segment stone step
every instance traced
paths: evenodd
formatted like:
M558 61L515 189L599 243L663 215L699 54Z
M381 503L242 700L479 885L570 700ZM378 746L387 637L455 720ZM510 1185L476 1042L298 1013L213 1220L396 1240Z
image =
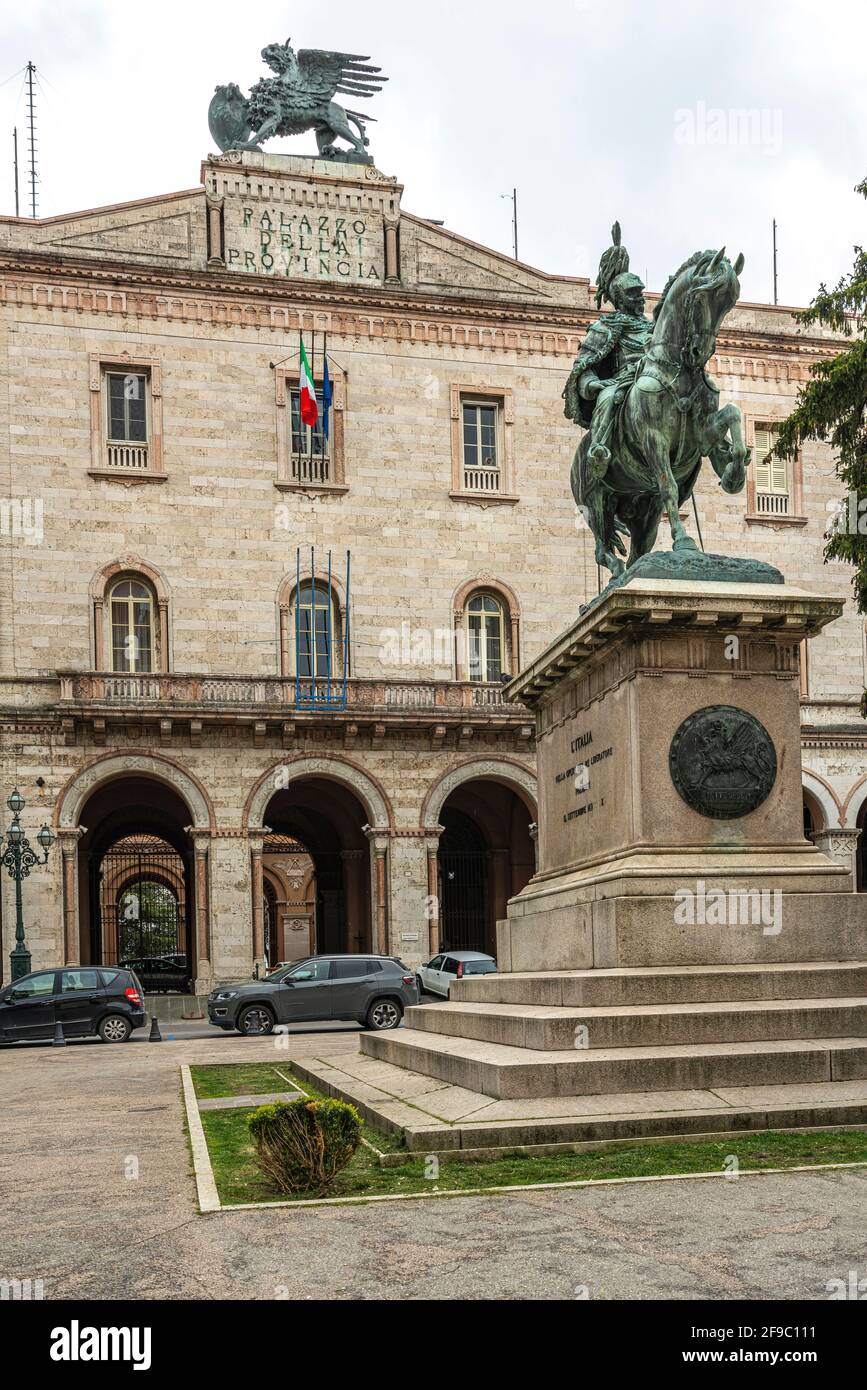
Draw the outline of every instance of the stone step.
M303 1069L309 1081L328 1094L353 1102L374 1128L402 1133L409 1151L420 1153L450 1152L476 1155L520 1151L541 1153L652 1140L812 1128L867 1127L867 1080L639 1093L610 1093L602 1096L495 1099L407 1072L404 1068L355 1054L320 1060L305 1058Z
M602 1007L571 1008L516 1004L445 1002L410 1008L406 1015L407 1027L427 1033L461 1037L539 1051L568 1051L698 1044L867 1036L867 999L862 997L645 1005L618 1008Z
M867 998L867 962L832 962L666 967L527 973L506 973L468 978L451 984L451 997L453 1002L503 1004L530 1004L560 1007L610 1007L709 1002L735 1002L782 999Z
M431 1033L411 1027L388 1033L365 1033L361 1039L361 1054L464 1088L498 1098L525 1098L743 1086L801 1084L867 1078L867 1037L656 1046L636 1048L611 1048L568 1053L530 1049Z

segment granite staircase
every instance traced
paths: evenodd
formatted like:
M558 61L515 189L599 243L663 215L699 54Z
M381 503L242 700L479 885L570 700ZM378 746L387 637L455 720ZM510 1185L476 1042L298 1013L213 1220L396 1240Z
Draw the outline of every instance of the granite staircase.
M867 963L810 962L793 964L704 966L503 974L466 979L453 986L453 999L410 1008L400 1031L362 1036L361 1054L379 1064L382 1085L396 1067L430 1081L430 1089L453 1088L501 1103L478 1113L475 1141L468 1132L460 1140L462 1146L489 1146L495 1139L482 1119L495 1114L516 1141L533 1144L761 1128L867 1124Z

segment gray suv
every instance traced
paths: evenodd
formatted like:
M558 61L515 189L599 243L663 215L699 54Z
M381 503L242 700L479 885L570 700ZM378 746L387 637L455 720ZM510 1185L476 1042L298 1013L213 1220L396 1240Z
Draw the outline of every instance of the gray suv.
M246 1036L270 1034L276 1025L331 1020L356 1021L368 1029L382 1031L398 1027L406 1008L420 1002L415 977L399 959L385 956L314 956L275 972L264 979L215 989L208 998L208 1019L214 1025L228 1031L234 1029Z

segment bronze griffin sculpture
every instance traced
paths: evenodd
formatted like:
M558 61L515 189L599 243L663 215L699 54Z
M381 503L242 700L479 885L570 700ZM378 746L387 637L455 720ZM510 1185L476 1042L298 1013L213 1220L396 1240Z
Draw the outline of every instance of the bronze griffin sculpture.
M273 43L262 50L262 58L277 76L263 79L254 85L247 99L235 83L217 86L209 108L209 129L220 150L260 150L262 142L274 137L300 134L312 128L316 135L319 158L366 164L374 162L367 151L366 122L375 118L345 108L332 99L338 93L364 97L374 96L388 79L362 55L308 49L294 52L288 39L285 44ZM337 137L350 142L349 151L334 145Z
M722 249L694 253L670 278L649 321L644 314L644 285L629 269L629 258L615 222L612 247L603 255L598 274L597 309L605 299L613 306L587 332L564 392L566 416L588 428L575 453L571 476L572 493L595 537L597 562L617 578L652 550L663 514L669 518L674 553L697 551L679 516L680 506L692 495L704 457L709 459L726 493L743 490L750 453L744 442L740 409L731 403L719 409L719 390L706 372L722 320L739 299L743 255L732 265Z

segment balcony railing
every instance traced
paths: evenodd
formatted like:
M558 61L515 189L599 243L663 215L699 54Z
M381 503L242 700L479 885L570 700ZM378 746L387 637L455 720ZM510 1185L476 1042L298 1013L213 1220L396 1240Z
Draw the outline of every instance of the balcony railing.
M496 468L472 468L464 467L464 487L466 491L493 493L498 493L500 489L500 470Z
M756 510L758 514L774 516L785 516L789 514L789 493L765 493L757 492L756 497Z
M291 481L299 484L314 485L329 484L331 480L331 466L329 457L325 455L311 454L292 454L291 461Z
M72 705L191 707L296 711L296 678L263 677L255 678L157 673L153 674L60 673L61 702ZM505 701L502 686L450 681L417 681L352 679L347 682L347 708L400 712L457 713L479 709L498 710L505 713L523 708ZM329 686L325 681L316 683L317 696L325 702ZM310 681L302 682L304 695L310 700Z
M141 471L147 471L149 467L149 445L143 444L110 443L106 444L106 467L110 469Z

